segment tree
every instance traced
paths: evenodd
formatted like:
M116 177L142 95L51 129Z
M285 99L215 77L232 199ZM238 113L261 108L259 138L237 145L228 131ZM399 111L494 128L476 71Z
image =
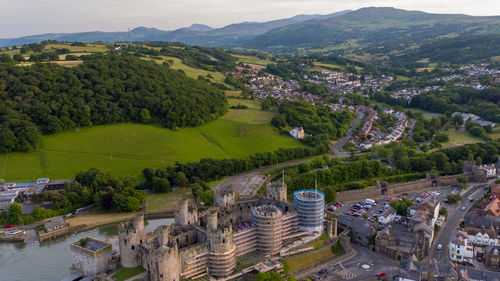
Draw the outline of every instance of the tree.
M178 172L175 177L174 185L181 187L186 187L188 185L189 181L186 176L185 173L181 172Z
M449 194L447 197L447 201L448 199L449 203L454 204L461 200L461 195L459 194Z
M11 224L21 224L22 222L22 208L20 204L16 202L13 202L9 207L8 219Z
M142 123L146 124L151 122L151 118L150 111L146 108L142 108L140 112L140 119L141 123Z
M441 207L439 211L439 214L444 216L446 217L448 216L448 212L446 208L445 207Z
M201 185L197 183L193 183L191 186L191 190L194 198L196 199L194 200L199 200L204 191L202 186Z
M410 200L407 198L403 198L395 201L390 202L390 206L395 209L397 214L402 216L406 216L409 207L414 205L414 203Z
M332 186L329 186L324 188L325 198L325 202L328 203L335 203L336 201L336 188Z
M202 194L200 198L200 201L205 203L205 205L213 205L214 201L214 194L213 190L209 189L206 189Z
M457 182L460 183L465 186L467 185L468 181L469 180L467 176L461 176L457 178Z

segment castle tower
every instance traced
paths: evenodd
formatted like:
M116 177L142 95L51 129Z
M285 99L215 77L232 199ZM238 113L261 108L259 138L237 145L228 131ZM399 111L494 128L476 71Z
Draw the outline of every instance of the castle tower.
M208 266L209 274L218 277L225 277L229 275L234 271L236 264L236 247L233 240L232 226L229 224L224 225L219 225L217 229L207 231L207 235L209 243L209 251Z
M217 229L218 221L218 214L216 210L212 209L207 214L207 230L212 230L212 231Z
M235 195L233 191L230 187L224 187L216 190L215 189L214 196L214 205L217 207L225 207L230 206L235 204Z
M121 222L119 225L119 243L121 262L123 267L127 268L131 268L136 267L142 265L142 264L139 252L139 245L146 241L146 231L144 225L144 215L136 215L131 221L125 222Z
M273 182L268 182L266 189L266 193L265 198L270 200L277 201L287 201L287 186L284 181L284 172L283 172L281 181Z
M258 232L258 238L259 248L266 254L270 255L274 255L279 254L282 247L282 236L283 222L282 224L283 213L281 209L277 206L273 205L260 205L252 208L252 222L257 226Z
M173 243L175 244L168 246L162 246L156 249L153 249L150 267L150 281L179 281L181 273L181 262L180 258L177 244Z
M193 208L189 209L188 199L184 198L179 200L178 205L178 210L175 214L175 224L181 226L186 225L197 224L198 222L198 215L197 210Z

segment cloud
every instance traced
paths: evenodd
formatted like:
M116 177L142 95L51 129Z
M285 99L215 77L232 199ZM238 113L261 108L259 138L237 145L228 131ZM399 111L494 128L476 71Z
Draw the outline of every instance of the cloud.
M413 10L420 10L436 13L462 13L476 15L491 15L496 11L500 11L500 1L494 0L419 0L268 0L117 0L47 0L43 1L35 0L1 0L0 5L0 37L15 37L19 36L44 33L92 31L96 30L107 31L122 31L139 26L154 27L165 30L169 30L189 25L193 23L201 23L216 27L243 21L264 21L293 16L299 14L326 14L347 9L356 9L369 6L393 6L399 8Z

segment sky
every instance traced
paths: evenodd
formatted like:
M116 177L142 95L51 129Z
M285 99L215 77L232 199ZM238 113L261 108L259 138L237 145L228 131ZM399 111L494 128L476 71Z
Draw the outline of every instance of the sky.
M139 26L152 27L164 30L171 30L197 23L205 24L215 27L221 27L228 24L246 21L265 21L293 16L299 14L327 14L348 9L354 10L364 7L394 7L409 10L418 10L433 13L457 13L482 16L493 15L500 15L500 0L494 0L83 0L0 0L0 38L11 38L28 35L47 33L96 31L125 31Z

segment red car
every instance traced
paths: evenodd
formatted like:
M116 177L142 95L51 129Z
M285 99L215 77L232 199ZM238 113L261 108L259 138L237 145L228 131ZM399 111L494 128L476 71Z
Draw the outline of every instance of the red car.
M9 228L13 228L13 224L8 224L10 225L6 225L2 228L8 229Z
M377 272L377 277L385 277L386 275L386 273L384 272L379 272L378 274Z

